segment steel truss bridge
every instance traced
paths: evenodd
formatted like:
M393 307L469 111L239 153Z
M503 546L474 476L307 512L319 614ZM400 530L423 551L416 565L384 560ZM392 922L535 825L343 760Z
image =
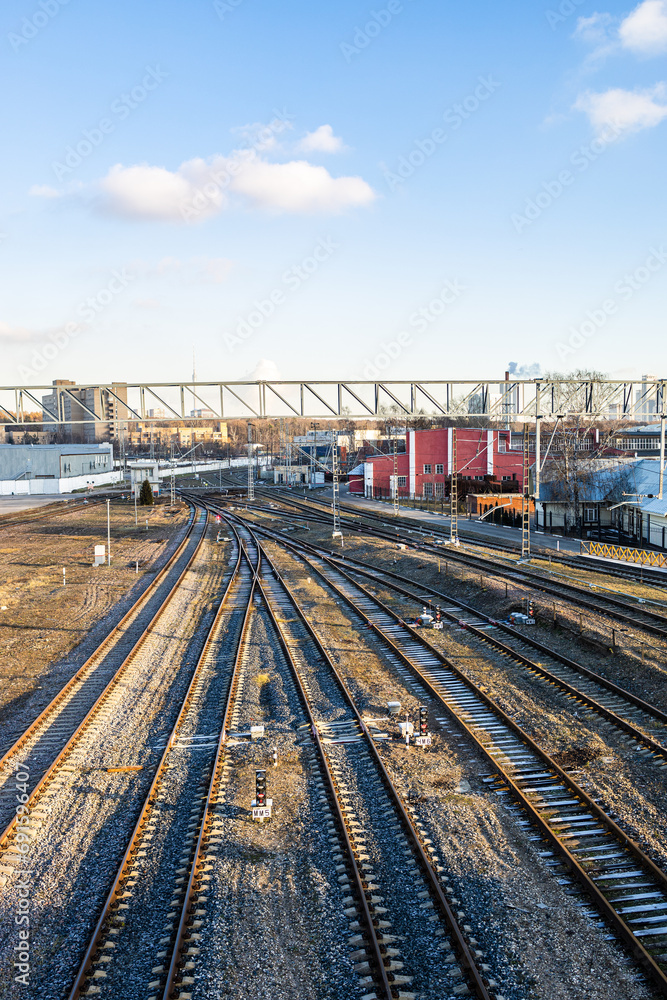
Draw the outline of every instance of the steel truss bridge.
M157 425L170 421L192 421L198 423L231 419L272 419L296 417L325 419L348 418L406 418L420 416L459 418L483 417L492 422L520 422L585 417L592 421L615 420L650 422L665 418L665 380L644 378L634 381L568 379L428 381L389 380L381 381L289 381L161 382L66 384L0 387L0 418L6 425L23 424L27 413L40 412L43 424L70 426L95 422L119 424L138 422Z

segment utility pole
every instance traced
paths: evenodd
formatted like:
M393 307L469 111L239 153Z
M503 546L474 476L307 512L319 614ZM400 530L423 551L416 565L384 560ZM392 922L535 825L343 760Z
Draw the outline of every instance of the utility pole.
M459 545L458 530L458 473L457 450L457 427L452 427L452 446L451 465L450 488L450 543L457 546Z
M332 472L333 486L332 495L333 527L332 538L343 538L341 529L340 518L339 495L339 479L338 456L338 450L336 432L332 427L331 436L332 462Z
M110 534L110 500L108 499L106 500L107 510L107 554L108 566L110 566L111 557L110 548L111 535Z
M659 482L659 499L663 500L664 474L665 452L665 429L666 415L664 412L664 400L661 387L661 401L660 418L661 422L660 439L660 459Z
M399 501L398 478L397 442L396 429L394 427L393 442L393 479L394 485L393 508L393 513L395 517L399 517Z
M314 480L315 466L315 460L317 445L317 434L318 422L311 422L311 430L313 433L311 440L310 453L310 484L312 488Z
M529 425L527 421L524 424L523 447L523 483L522 506L522 535L521 560L529 561L531 557L530 548L530 494L529 471Z
M171 446L170 469L170 505L171 507L175 506L176 499L175 482L175 470L176 468L174 458L174 446L172 441Z
M250 501L254 500L254 483L252 457L252 424L249 420L247 427L247 446L248 468L247 493L247 500Z

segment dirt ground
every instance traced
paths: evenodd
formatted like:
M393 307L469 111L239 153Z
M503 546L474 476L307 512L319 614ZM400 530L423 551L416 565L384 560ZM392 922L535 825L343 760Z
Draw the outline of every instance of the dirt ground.
M107 545L107 505L91 505L90 509L55 518L46 518L22 525L0 527L0 634L4 655L0 664L0 723L6 723L32 692L40 692L36 707L45 706L79 664L75 649L96 633L96 626L105 626L97 641L126 610L172 551L187 522L187 507L172 510L166 505L138 509L138 526L135 526L134 504L111 504L111 565L93 567L94 545Z

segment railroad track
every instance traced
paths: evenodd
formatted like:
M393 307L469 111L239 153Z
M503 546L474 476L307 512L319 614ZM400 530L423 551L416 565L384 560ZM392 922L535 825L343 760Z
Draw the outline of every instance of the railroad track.
M406 806L390 778L374 743L379 731L368 728L338 671L265 552L257 581L277 631L308 721L303 738L312 738L311 761L319 772L320 806L328 822L331 849L336 850L338 881L348 895L344 898L345 914L350 920L352 957L366 998L427 997L470 995L489 999L491 986L479 968L481 955L467 939L458 922L439 877L443 867L410 808Z
M576 703L590 709L637 742L639 752L662 766L667 766L667 713L617 685L583 665L449 595L427 587L406 586L410 581L388 570L379 569L354 558L332 559L332 564L347 568L371 581L371 587L384 586L402 597L419 605L426 605L434 614L438 606L444 619L464 629L480 642L492 646L530 673L557 687ZM299 543L319 555L324 555L322 548ZM540 660L529 654L539 652Z
M282 544L319 577L335 599L342 600L359 620L373 629L393 658L397 674L409 688L445 707L493 766L493 787L510 795L519 808L522 821L533 827L548 845L550 849L648 974L663 991L667 990L667 877L607 814L601 807L481 690L420 635L351 576L323 558L280 540ZM447 728L449 719L441 714L437 720Z
M649 567L617 566L603 560L590 557L583 561L575 556L570 556L562 550L556 551L550 548L540 546L535 533L533 533L531 546L534 555L555 560L557 565L567 566L599 572L622 579L638 582L648 582L660 586L667 585L664 574ZM483 538L465 529L465 517L460 514L459 527L459 535L467 545L495 550L506 553L520 553L521 549L520 539L516 543L511 540L495 541ZM362 519L387 525L393 523L393 516L388 510L386 515L372 510L365 510L359 505L351 503L343 503L340 510L355 515ZM425 535L432 534L448 537L448 533L437 527L433 528L431 522L422 522L422 526L412 529ZM314 496L309 499L312 504L327 506L327 501ZM415 517L412 522L418 524L419 520Z
M234 701L243 680L242 650L251 610L255 581L251 563L237 546L234 568L213 620L192 677L116 875L90 939L69 995L71 999L94 992L107 996L145 995L169 997L174 990L186 997L193 955L198 953L199 927L206 912L207 852L213 848L220 818L215 808L224 797L225 771L225 732L235 720ZM158 868L156 876L149 875L152 863Z
M405 585L408 581L386 570L380 570L359 564L357 560L345 560L344 564L354 576L358 575L368 580L372 589L385 588L412 602L428 607L433 614L439 609L443 619L463 629L480 642L492 646L534 675L542 678L557 687L576 703L591 709L614 726L631 736L641 746L643 755L654 760L660 767L667 767L667 713L617 685L601 675L509 626L446 594L426 587L414 589ZM342 565L340 561L334 559L333 564ZM539 653L539 662L533 655Z
M106 496L98 495L84 502L76 502L62 501L36 508L31 511L14 514L0 514L0 528L32 523L55 516L79 512L88 510L105 502Z
M535 593L543 593L571 603L592 613L598 618L603 614L617 622L667 640L667 616L650 610L640 605L604 594L593 584L586 588L560 581L547 580L541 575L524 566L520 568L501 566L487 559L429 543L424 540L424 535L434 535L419 529L405 529L399 534L396 528L367 525L341 517L343 526L359 534L368 534L382 539L393 544L400 542L418 551L444 557L449 561L469 566L484 574L510 580ZM330 525L330 519L308 511L308 506L292 499L291 504L298 508L305 508L305 512L294 516L301 520L324 525ZM283 511L269 509L265 512L276 515ZM595 589L595 600L590 597L591 589Z
M208 515L205 510L195 514L194 510L184 539L149 587L50 703L22 734L6 749L1 759L3 782L0 788L0 820L5 826L0 839L0 874L6 879L22 866L22 857L17 845L16 793L14 775L17 766L28 765L30 779L26 786L24 805L25 815L30 814L33 827L41 821L36 809L41 799L90 725L104 718L108 701L115 692L159 619L169 605L181 582L197 555L205 537Z

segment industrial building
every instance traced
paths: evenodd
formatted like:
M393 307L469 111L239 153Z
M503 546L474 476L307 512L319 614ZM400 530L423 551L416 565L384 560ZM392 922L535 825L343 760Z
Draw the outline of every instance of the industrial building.
M3 495L14 494L55 494L120 481L123 472L113 470L113 446L109 443L96 445L64 444L39 445L0 444L0 491Z
M126 420L130 412L127 407L127 383L112 383L112 389L102 389L98 387L77 387L74 381L59 379L53 381L54 391L50 394L42 397L44 412L43 426L46 431L57 417L64 422L58 428L72 439L87 442L93 442L103 440L118 440L120 436L120 421ZM93 414L99 419L94 419Z
M456 461L453 455L453 428L407 431L406 450L396 456L397 479L394 483L394 455L378 455L369 457L364 464L364 494L368 497L392 496L396 488L399 497L442 497L446 493L445 484L451 476L454 468L459 477L466 480L521 483L523 472L523 450L511 447L511 436L509 431L465 427L456 429Z

